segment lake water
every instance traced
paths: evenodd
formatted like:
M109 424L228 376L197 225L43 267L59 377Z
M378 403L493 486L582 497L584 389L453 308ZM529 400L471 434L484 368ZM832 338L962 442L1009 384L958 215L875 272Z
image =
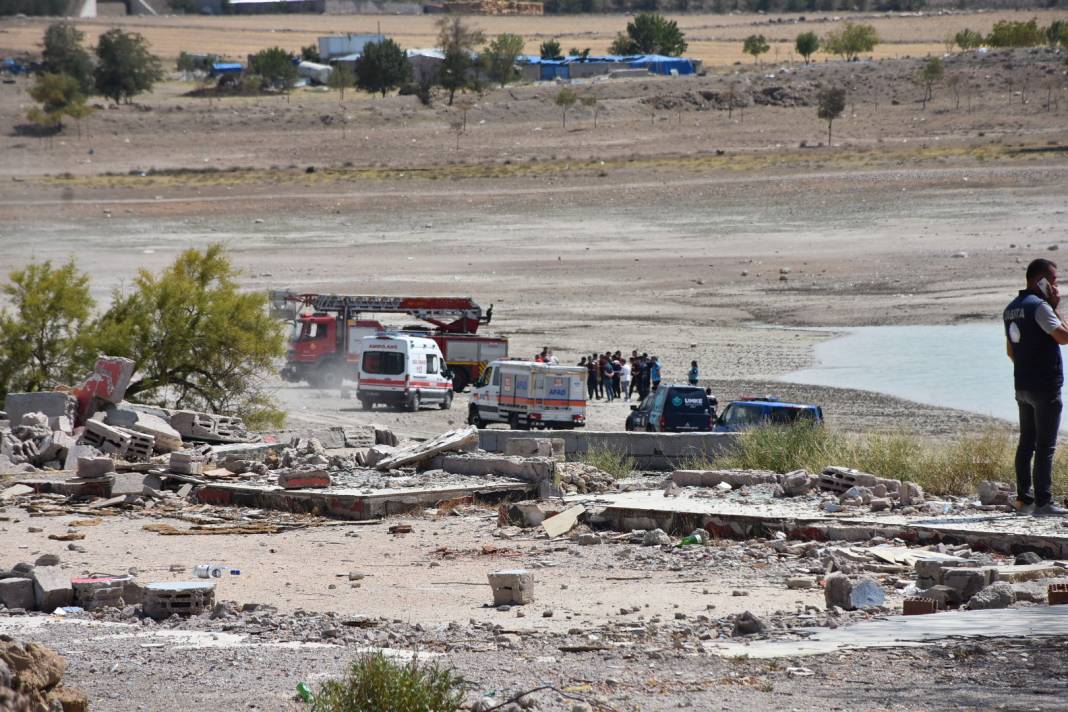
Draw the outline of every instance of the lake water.
M918 402L974 412L1015 422L1018 418L1012 383L1012 365L1005 353L1003 326L999 322L946 326L888 326L833 329L847 334L819 343L815 348L814 366L784 375L782 381L874 391Z

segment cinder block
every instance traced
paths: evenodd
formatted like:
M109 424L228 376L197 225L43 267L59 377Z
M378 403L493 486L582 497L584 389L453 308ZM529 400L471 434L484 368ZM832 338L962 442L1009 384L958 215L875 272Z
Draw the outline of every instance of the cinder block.
M102 452L121 456L125 454L130 442L130 436L116 428L107 425L101 421L93 420L87 420L85 430L79 442L96 448Z
M125 459L131 461L144 461L150 459L155 449L155 441L154 437L145 433L126 428L117 427L115 429L127 436L129 440L123 453Z
M197 615L214 607L215 600L214 591L216 585L212 582L197 582L152 583L144 587L143 612L158 621L167 618L174 614L184 616Z
M533 591L533 574L526 570L519 569L491 572L487 575L492 589L495 606L508 605L523 605L532 602L534 598Z
M37 608L46 612L50 612L59 607L70 605L73 599L73 590L69 576L58 567L52 566L48 567L35 567L32 573L34 585L35 600Z
M33 579L25 578L9 578L0 580L0 602L8 609L20 608L28 610L32 610L35 606L36 602Z
M180 474L198 475L203 473L206 458L199 454L191 452L171 452L169 462L169 468L172 472Z
M961 602L966 602L976 593L988 584L988 572L981 568L965 567L945 569L942 574L942 584L958 592Z

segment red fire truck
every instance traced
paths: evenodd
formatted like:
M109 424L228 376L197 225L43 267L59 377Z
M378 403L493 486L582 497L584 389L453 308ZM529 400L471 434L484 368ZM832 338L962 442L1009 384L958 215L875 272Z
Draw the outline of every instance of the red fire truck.
M329 388L339 387L343 378L356 380L361 338L387 330L379 321L360 317L377 313L405 314L420 320L425 324L404 327L401 331L418 336L427 336L437 342L452 373L453 389L459 392L479 378L488 363L507 357L508 341L503 337L477 334L479 326L491 322L493 306L485 311L470 298L357 296L327 295L272 291L269 296L272 314L293 320L293 329L289 342L286 365L281 374L285 380L295 382L305 381L314 387Z

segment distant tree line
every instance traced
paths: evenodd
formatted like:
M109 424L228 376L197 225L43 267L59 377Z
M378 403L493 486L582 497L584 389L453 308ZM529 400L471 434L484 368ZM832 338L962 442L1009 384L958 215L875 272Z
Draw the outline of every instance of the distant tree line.
M548 14L668 12L666 13L699 12L725 13L736 12L826 12L871 11L888 12L913 11L927 7L927 0L545 0L543 9ZM1068 5L1068 0L1045 0L1051 3ZM959 0L967 5L971 7L975 0Z
M989 34L984 36L980 33L967 28L956 33L953 37L954 43L961 49L967 50L984 46L994 48L1033 47L1047 45L1054 48L1059 46L1068 48L1068 20L1056 20L1046 27L1038 25L1036 17L1028 21L999 21L994 24Z
M19 14L30 16L58 16L67 15L69 0L0 0L0 16L9 16Z

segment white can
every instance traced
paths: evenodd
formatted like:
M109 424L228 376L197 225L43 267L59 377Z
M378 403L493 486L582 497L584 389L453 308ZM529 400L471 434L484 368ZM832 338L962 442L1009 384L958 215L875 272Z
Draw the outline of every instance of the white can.
M228 570L226 567L208 564L202 564L195 567L193 572L196 577L205 579L210 578L221 578Z

